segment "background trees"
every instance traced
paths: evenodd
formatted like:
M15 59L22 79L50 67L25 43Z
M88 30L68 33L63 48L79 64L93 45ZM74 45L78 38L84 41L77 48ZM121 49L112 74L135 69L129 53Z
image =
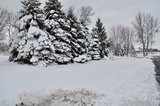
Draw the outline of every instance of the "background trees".
M112 50L113 52L116 56L121 56L125 55L130 56L128 55L134 56L136 51L135 50L133 45L134 37L134 33L133 29L129 27L125 27L121 25L117 25L116 28L114 25L110 30L111 41L113 42Z
M142 47L143 56L146 56L147 54L148 49L151 44L153 43L155 34L159 32L159 30L160 26L158 18L155 18L150 14L139 12L136 17L135 20L135 22L133 24L136 34L138 38L138 42L141 43Z
M12 33L13 35L14 29L14 27L16 26L14 26L17 19L16 15L14 13L10 12L6 9L0 7L0 51L6 52L7 51L8 51L9 46L9 42L11 38Z
M4 31L7 24L8 18L8 11L5 9L0 8L0 40L3 40L4 39L4 35L3 37L4 34Z
M124 38L123 36L124 43L123 48L124 50L124 54L128 56L130 56L128 55L134 56L136 51L135 50L133 45L134 37L134 33L133 28L128 27L124 27L123 29L124 33L123 32L124 36L123 34Z

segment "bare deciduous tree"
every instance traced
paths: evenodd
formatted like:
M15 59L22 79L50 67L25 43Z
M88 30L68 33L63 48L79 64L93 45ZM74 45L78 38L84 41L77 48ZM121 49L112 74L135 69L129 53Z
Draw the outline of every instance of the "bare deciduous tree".
M0 51L4 51L8 50L9 42L5 42L11 40L12 35L14 31L15 24L18 18L17 17L14 13L9 12L7 9L0 8Z
M111 40L113 43L114 44L123 44L124 42L124 35L123 37L124 30L122 25L117 25L116 27L114 26L111 27L110 32Z
M153 41L154 43L154 38L155 34L159 32L160 25L159 22L158 18L155 18L149 14L144 13L140 12L139 12L136 17L136 19L134 23L133 24L136 34L138 37L138 43L139 41L142 45L143 56L146 56L147 54L148 49L151 44L152 46Z
M91 22L91 17L96 13L94 13L92 8L88 6L84 6L80 8L79 13L80 11L79 15L79 19L80 23L84 25L85 26L89 25Z
M129 55L131 46L134 46L132 45L133 41L133 36L134 38L133 33L133 29L132 29L129 27L125 27L121 25L117 25L116 27L114 26L113 25L110 31L110 35L111 41L112 41L114 46L116 47L114 48L119 50L116 52L119 52L115 54L117 55L124 55L124 54L128 56ZM126 50L121 50L124 49Z
M125 50L127 57L129 55L130 49L133 43L133 41L134 35L133 37L134 33L133 29L128 27L125 27L123 28L124 32L123 37L124 35L123 39L124 37L124 44L126 48L126 50Z
M0 41L3 40L4 40L4 31L7 24L7 23L8 19L7 21L8 13L7 9L4 9L0 8Z
M111 41L113 44L112 48L111 46L111 51L112 51L114 55L119 56L120 56L124 55L123 51L122 46L124 42L123 39L124 39L123 36L124 38L123 33L124 33L123 26L122 25L118 25L116 26L112 26L110 30L110 37Z

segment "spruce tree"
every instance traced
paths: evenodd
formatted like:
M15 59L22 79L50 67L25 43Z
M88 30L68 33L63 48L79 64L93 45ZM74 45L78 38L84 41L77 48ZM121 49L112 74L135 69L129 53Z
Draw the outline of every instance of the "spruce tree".
M97 32L95 28L93 28L92 31L90 39L89 43L90 41L89 46L90 44L89 49L89 55L91 56L92 60L97 60L101 58L100 55L100 45L99 38Z
M32 15L34 19L36 16L36 15L40 13L41 12L42 12L40 8L38 7L42 4L37 0L24 0L22 1L21 1L23 9L20 10L20 14L21 14L20 18L21 18L27 15Z
M72 49L73 55L73 56L77 57L78 56L86 53L87 52L86 49L87 48L86 41L86 37L85 33L82 32L83 30L81 25L79 21L78 23L78 20L74 12L74 7L70 7L68 10L67 15L67 17L70 23L70 28L69 33L73 36L69 39L71 39L71 44L73 51Z
M78 40L77 38L78 43L81 47L83 51L78 58L79 58L79 61L75 61L79 63L83 63L92 59L90 57L88 54L89 50L89 37L90 35L89 30L86 25L85 27L81 22L80 26L80 30L76 33L78 33Z
M42 4L37 0L24 0L23 2L22 0L23 8L20 13L21 13L20 19L19 20L16 25L17 27L17 32L15 35L14 40L12 43L11 53L10 57L10 61L15 61L21 63L25 63L32 64L36 65L41 62L41 63L45 65L49 65L53 63L54 61L54 55L53 57L54 52L54 48L51 44L50 39L52 39L49 35L48 33L41 29L39 22L39 20L43 20L38 16L41 14L41 9L38 7Z
M106 49L108 44L107 39L107 35L105 27L104 27L102 22L101 21L99 17L98 20L96 22L95 30L97 34L99 39L100 45L99 50L100 48L100 57L103 58L106 54L107 56L106 52Z
M67 18L64 12L63 12L61 3L57 0L49 0L46 2L45 9L46 18L45 22L46 30L54 37L56 38L52 41L52 42L55 48L55 54L56 62L59 64L65 64L71 62L73 62L73 57L71 52L72 50L72 48L70 44L71 42L69 38L72 36L70 35L72 34L68 33L68 30L70 29L69 22L68 23Z

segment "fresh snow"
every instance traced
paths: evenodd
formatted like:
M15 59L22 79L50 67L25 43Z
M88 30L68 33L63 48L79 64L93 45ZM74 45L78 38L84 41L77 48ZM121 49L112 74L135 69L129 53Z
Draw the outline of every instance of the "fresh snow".
M32 15L27 15L25 16L19 20L16 24L18 26L20 26L20 29L24 29L26 24L27 24L27 23L32 17Z
M104 94L104 97L96 101L99 101L96 106L158 106L159 97L158 88L155 78L154 66L150 58L130 58L124 57L120 58L116 57L108 58L102 60L89 62L84 64L77 64L61 65L46 67L36 66L22 65L8 62L8 56L0 56L0 99L1 103L0 106L6 106L2 103L8 103L9 106L15 106L14 104L21 102L19 99L30 102L34 102L35 104L45 97L51 93L49 92L59 89L66 90L70 90L73 92L68 93L69 95L73 94L74 90L86 89L87 90L94 91L100 94ZM70 105L61 104L60 106L68 106ZM58 106L60 105L51 105L54 106ZM37 101L37 97L40 98ZM103 103L99 105L98 103ZM73 106L78 106L77 104ZM61 95L65 92L62 92Z

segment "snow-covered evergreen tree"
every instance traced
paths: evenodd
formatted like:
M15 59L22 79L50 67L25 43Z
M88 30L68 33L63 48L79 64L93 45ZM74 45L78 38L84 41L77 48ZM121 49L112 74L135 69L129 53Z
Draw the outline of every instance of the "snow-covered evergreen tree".
M52 46L51 39L53 39L47 32L41 29L42 25L40 21L42 21L43 20L41 16L42 14L41 9L38 7L42 4L37 0L24 0L23 2L22 0L23 8L20 13L21 13L20 19L19 20L16 25L17 27L17 33L15 33L14 39L12 43L11 53L10 57L10 61L15 61L21 63L25 63L32 64L36 65L41 62L45 65L48 65L53 63L54 61L54 47Z
M100 53L100 43L99 38L97 32L95 28L93 28L92 31L90 41L90 42L89 46L90 44L89 49L89 54L93 60L97 60L101 58Z
M107 56L106 50L108 43L108 41L105 27L104 27L102 22L101 21L99 17L98 20L97 19L95 30L97 34L99 39L100 45L99 50L100 48L100 55L102 59L106 54Z
M90 41L89 36L90 36L89 29L88 30L87 26L85 26L82 24L80 24L80 29L81 29L78 33L79 38L77 39L78 41L78 43L81 47L83 51L79 56L78 59L76 57L74 60L79 63L83 63L88 61L92 59L91 58L89 54L89 39Z
M78 22L78 20L74 12L74 7L71 7L68 9L67 16L70 23L70 28L69 33L73 36L69 39L71 39L71 44L73 56L78 57L76 56L82 55L86 53L87 53L87 43L86 45L87 37L87 31L83 31L87 29L83 29L85 28L79 23L81 22Z
M37 0L22 0L23 8L20 13L21 13L19 20L16 25L17 27L17 31L15 34L12 44L10 59L10 61L15 61L15 62L32 64L37 65L38 63L42 63L46 65L49 65L55 63L61 64L65 64L73 62L76 62L83 63L90 60L90 55L94 60L100 58L100 54L105 51L104 45L104 37L101 36L104 35L105 31L103 25L101 26L102 30L102 32L100 32L98 24L92 34L91 39L88 38L91 34L90 35L89 30L86 26L79 22L74 12L74 9L70 8L68 11L67 15L63 12L61 3L57 0L48 0L45 5L44 10L42 10L38 7L42 4ZM92 41L92 43L90 42L88 41Z
M55 61L59 64L65 64L71 62L73 62L72 49L72 48L70 44L71 43L70 38L73 36L69 33L68 32L70 28L69 23L69 22L64 12L63 12L61 3L57 0L48 0L46 3L45 8L45 12L46 16L45 25L46 29L51 35L55 37L55 38L52 42L52 43L55 48L55 55L56 59Z

